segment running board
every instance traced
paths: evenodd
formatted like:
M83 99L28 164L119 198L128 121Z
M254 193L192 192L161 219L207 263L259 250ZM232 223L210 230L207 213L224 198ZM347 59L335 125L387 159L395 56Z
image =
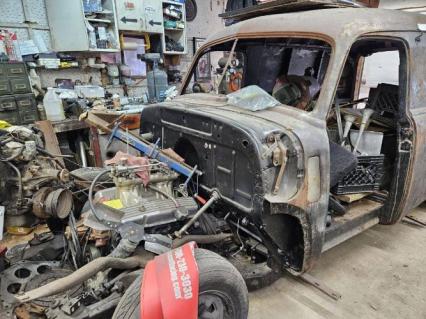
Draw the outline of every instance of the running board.
M366 199L362 199L349 209L344 216L334 218L330 227L327 228L325 234L325 241L323 246L322 253L355 236L379 223L378 213L383 204Z

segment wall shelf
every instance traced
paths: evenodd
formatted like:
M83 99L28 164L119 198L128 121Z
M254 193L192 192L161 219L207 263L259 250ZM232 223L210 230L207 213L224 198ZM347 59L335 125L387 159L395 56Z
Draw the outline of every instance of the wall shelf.
M185 5L179 2L163 0L162 2L163 14L163 26L162 41L163 53L166 55L185 55L187 52L186 24L186 20ZM175 15L171 15L165 12L164 11L168 8L173 8L173 7L177 8L181 13L180 17ZM184 28L175 28L165 27L167 21L170 21L171 23L176 22L183 24ZM174 45L179 46L184 50L176 50L176 48L169 50L167 48ZM172 42L172 44L169 43Z
M49 24L51 29L52 45L53 50L59 52L120 52L120 47L115 6L115 0L102 0L102 4L103 10L99 12L84 12L83 0L69 0L65 1L51 0L45 0Z

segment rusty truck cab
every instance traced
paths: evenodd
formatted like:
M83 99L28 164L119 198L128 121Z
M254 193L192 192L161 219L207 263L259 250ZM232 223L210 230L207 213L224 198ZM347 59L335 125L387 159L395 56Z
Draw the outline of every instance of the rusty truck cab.
M426 23L426 16L381 9L351 9L345 8L263 16L237 23L212 36L197 52L182 87L181 96L172 101L144 110L141 133L150 132L163 137L165 147L170 147L206 172L201 187L207 192L215 189L222 194L224 217L234 216L236 225L243 221L266 247L275 263L298 273L308 270L324 251L376 224L393 224L426 198L425 164L426 146L424 139L426 127L425 82L425 56L426 38L419 29L419 24ZM273 108L249 110L232 105L222 94L237 93L251 86L257 86L273 96L278 81L287 82L297 77L317 88L307 102L295 105L283 103ZM214 71L221 86L215 87L212 79L203 82L202 75L207 58L220 64ZM391 65L392 74L375 66L385 58ZM373 150L366 148L377 134L381 140Z

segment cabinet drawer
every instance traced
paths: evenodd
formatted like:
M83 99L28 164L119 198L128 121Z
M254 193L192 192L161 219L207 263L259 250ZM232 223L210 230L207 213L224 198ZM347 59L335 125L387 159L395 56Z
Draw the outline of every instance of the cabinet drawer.
M35 98L33 94L29 94L25 95L21 95L15 96L17 107L18 105L19 110L23 110L21 111L28 110L32 110L36 108L36 103Z
M8 95L12 93L10 84L8 80L0 80L0 96L4 95Z
M0 111L15 110L17 109L16 104L15 98L13 97L3 97L5 98L0 98Z
M20 112L20 114L21 124L25 125L26 124L31 124L38 120L38 114L36 110L31 110L33 111Z
M14 79L10 79L10 83L12 92L14 94L27 93L31 93L31 89L29 81L27 78L18 78Z
M0 120L6 121L11 124L20 124L20 118L18 112L19 111L0 111Z
M23 77L27 76L25 64L21 63L9 63L4 65L6 75L9 76L18 76Z
M28 94L24 95L19 95L15 96L16 104L18 108L21 122L21 124L32 124L33 122L38 120L38 114L36 102L35 98L33 94Z

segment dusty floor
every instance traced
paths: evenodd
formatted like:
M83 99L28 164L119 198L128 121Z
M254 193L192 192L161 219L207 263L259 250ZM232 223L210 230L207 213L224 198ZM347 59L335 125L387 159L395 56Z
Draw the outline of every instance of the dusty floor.
M250 294L250 319L270 319L287 318L291 319L344 318L395 318L426 319L426 229L405 223L401 223L394 226L376 226L364 233L355 237L327 252L323 255L318 265L310 273L343 296L339 301L335 301L316 289L290 276L285 276L271 286ZM426 204L415 210L412 214L422 221L426 221Z

